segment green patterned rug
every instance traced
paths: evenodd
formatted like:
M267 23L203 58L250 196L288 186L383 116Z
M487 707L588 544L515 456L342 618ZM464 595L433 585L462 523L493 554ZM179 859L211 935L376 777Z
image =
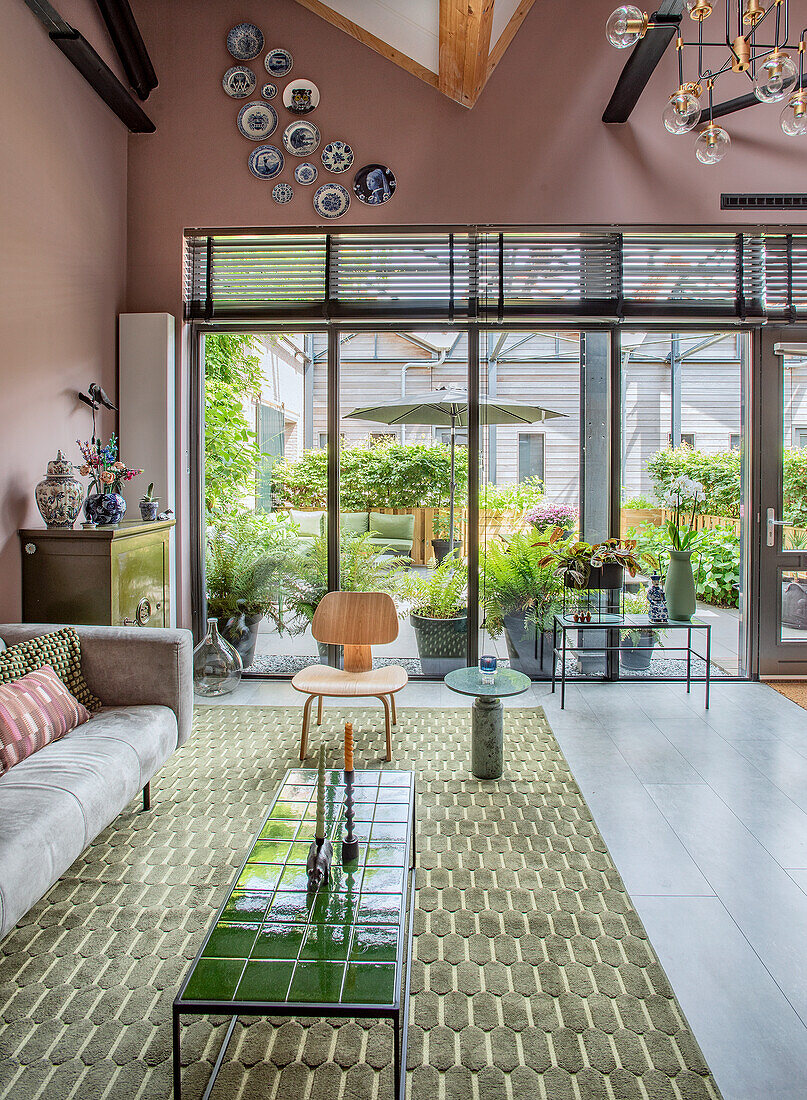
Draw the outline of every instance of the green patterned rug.
M403 709L393 741L393 766L417 771L419 860L408 1062L410 1098L421 1100L694 1100L719 1097L707 1066L542 711L510 708L505 713L507 773L500 782L477 782L469 773L469 710ZM0 1096L21 1100L167 1098L171 1095L171 1001L281 776L298 761L299 709L279 707L199 707L193 737L153 782L154 809L143 815L134 802L0 945ZM252 1019L237 1026L212 1098L223 1100L392 1100L392 1032L389 1023ZM199 1017L183 1028L183 1097L199 1099L220 1045L225 1020ZM378 766L383 752L383 722L372 708L342 714L333 707L322 726L330 766L340 765L343 718L354 718L358 766ZM312 727L311 753L321 735Z

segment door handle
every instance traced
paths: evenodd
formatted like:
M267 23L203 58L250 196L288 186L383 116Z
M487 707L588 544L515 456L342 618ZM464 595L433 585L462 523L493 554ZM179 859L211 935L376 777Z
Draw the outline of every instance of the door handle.
M787 526L786 521L778 520L775 517L775 509L769 507L767 510L766 535L767 535L766 542L768 547L773 547L775 544L775 530L776 526Z

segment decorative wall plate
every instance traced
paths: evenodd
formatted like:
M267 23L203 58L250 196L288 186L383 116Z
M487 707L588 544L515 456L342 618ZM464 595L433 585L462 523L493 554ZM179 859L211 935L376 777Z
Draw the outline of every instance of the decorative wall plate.
M293 58L291 54L287 49L277 48L269 51L264 60L266 71L271 75L275 77L282 77L288 74L291 70L293 66Z
M338 173L346 171L353 165L354 155L350 146L342 141L334 141L325 146L321 155L322 164L329 172Z
M252 70L244 66L237 66L229 68L223 77L222 84L225 91L231 98L241 99L246 98L251 95L256 85L256 78Z
M227 36L227 49L235 59L243 61L251 60L259 55L264 47L264 36L257 26L250 23L242 23L232 27Z
M350 206L350 196L347 190L342 185L335 183L326 183L315 192L313 199L314 208L321 217L329 219L335 219L344 215Z
M270 104L256 101L243 105L238 116L237 123L239 131L250 140L261 141L269 137L277 127L277 113Z
M320 102L320 95L319 90L315 84L306 78L296 78L287 84L283 93L283 104L289 111L299 114L307 114L314 110Z
M321 138L318 128L312 122L299 120L293 122L286 127L283 134L283 143L286 150L293 155L299 157L307 157L319 146Z
M270 180L276 177L282 171L284 164L284 158L282 152L276 147L272 145L264 145L258 147L251 152L249 159L249 167L254 176L262 180Z
M271 99L275 97L277 93L277 86L273 83L265 83L262 87L261 94L264 99Z
M284 204L290 201L293 197L293 188L287 183L279 183L274 186L272 193L272 197L275 202L279 204Z
M312 185L316 180L318 175L318 171L315 165L307 161L296 166L294 171L294 175L297 182L304 185Z
M378 205L388 202L394 193L397 185L396 177L387 166L376 164L369 164L358 170L354 177L353 192L360 201L368 205Z

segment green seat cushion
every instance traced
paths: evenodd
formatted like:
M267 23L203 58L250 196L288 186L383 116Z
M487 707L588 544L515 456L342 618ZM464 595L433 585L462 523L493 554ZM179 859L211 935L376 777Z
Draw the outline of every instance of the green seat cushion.
M408 541L410 545L413 539L415 518L414 514L388 514L376 512L369 512L369 528L373 535L384 539Z
M411 540L388 539L380 538L371 538L369 541L371 545L383 550L391 550L407 556L411 553L412 548L412 544Z
M341 531L350 534L356 534L358 535L367 533L369 525L369 516L367 512L342 512L340 518L340 523Z
M290 509L289 514L293 522L299 526L299 536L317 537L323 533L325 528L325 511L301 511Z

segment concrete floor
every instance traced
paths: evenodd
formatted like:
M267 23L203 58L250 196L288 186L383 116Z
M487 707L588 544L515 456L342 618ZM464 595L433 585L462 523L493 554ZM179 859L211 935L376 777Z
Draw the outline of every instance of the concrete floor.
M726 1100L803 1100L807 1095L807 712L762 684L716 682L710 711L705 711L700 689L687 696L682 685L644 683L570 685L565 712L545 685L538 684L508 705L543 707ZM227 702L234 704L301 706L301 698L287 683L248 681ZM468 702L439 683L411 683L399 697L399 706L464 707Z

